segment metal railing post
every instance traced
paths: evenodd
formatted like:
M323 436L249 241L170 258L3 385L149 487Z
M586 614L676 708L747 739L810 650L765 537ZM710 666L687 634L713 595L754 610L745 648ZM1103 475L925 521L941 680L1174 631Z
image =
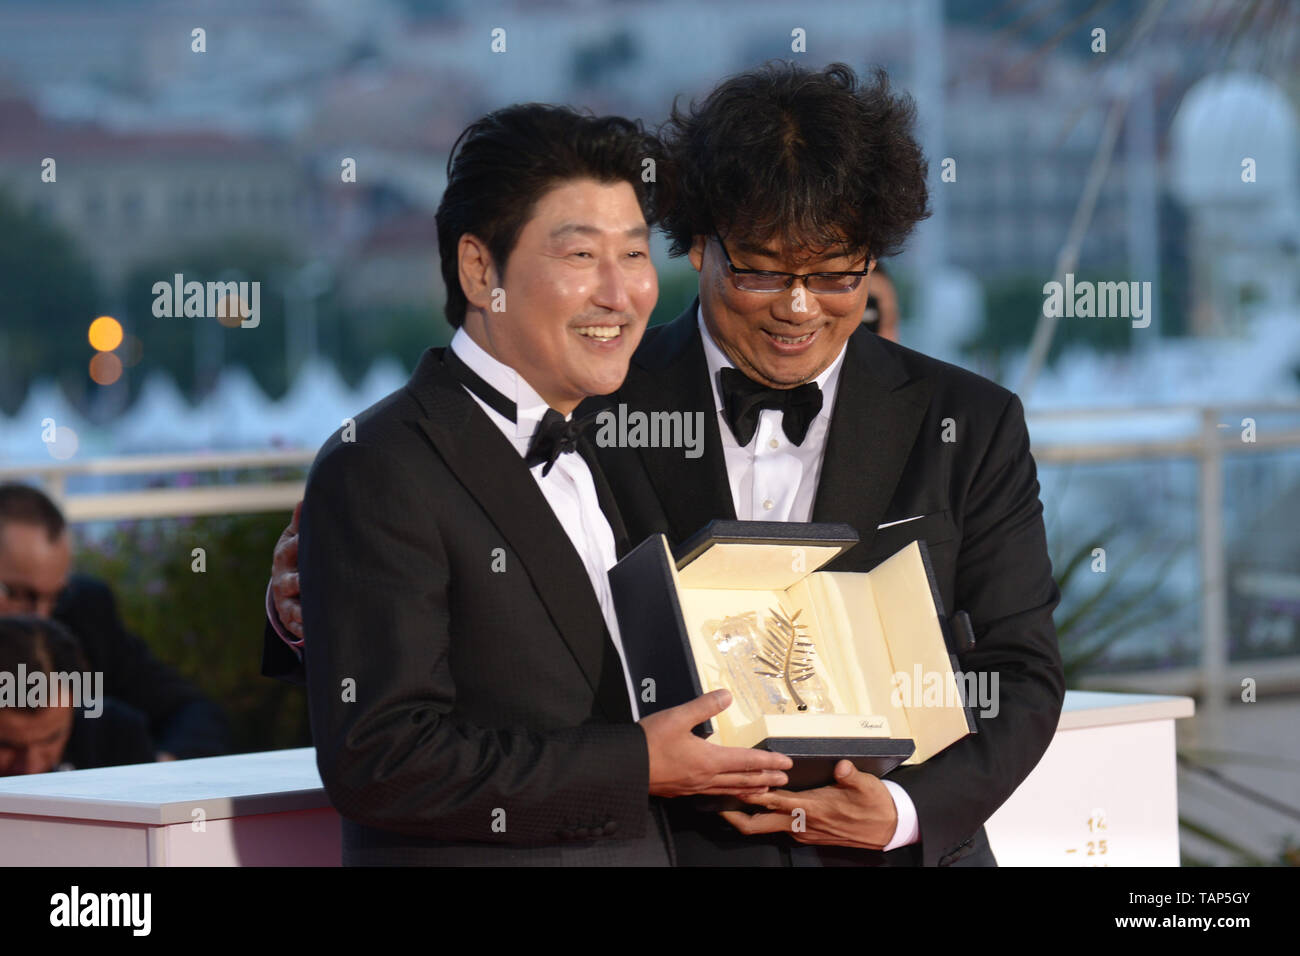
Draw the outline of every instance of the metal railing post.
M1202 709L1197 722L1202 731L1211 737L1221 735L1228 664L1226 562L1223 519L1224 482L1222 441L1216 408L1208 407L1201 410L1201 448L1199 456L1199 530L1202 613L1202 674L1203 692Z

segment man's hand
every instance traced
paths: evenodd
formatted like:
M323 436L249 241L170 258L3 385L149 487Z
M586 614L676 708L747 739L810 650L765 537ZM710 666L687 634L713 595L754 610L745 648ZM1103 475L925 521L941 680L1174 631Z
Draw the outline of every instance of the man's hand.
M857 770L849 760L840 760L835 767L835 784L801 792L778 790L750 796L740 795L746 802L764 807L772 812L751 815L737 811L723 811L722 816L738 830L746 834L789 832L799 843L844 846L866 849L883 849L893 838L897 825L897 811L887 787L874 776ZM801 829L794 826L797 819L801 822Z
M649 754L649 794L670 797L694 794L731 795L760 794L770 787L784 785L788 779L782 771L793 766L790 758L782 754L745 748L725 747L709 743L694 735L691 728L725 710L732 702L731 694L725 690L718 690L677 706L645 717L639 723L645 733Z
M274 549L271 585L275 609L282 625L291 633L300 639L304 637L298 571L298 530L303 502L299 501L294 510L291 522L282 533Z

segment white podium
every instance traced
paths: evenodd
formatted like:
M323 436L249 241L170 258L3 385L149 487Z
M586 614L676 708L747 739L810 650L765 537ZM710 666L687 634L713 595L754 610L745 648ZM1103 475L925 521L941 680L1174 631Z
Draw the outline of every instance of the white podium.
M316 768L313 747L239 755L0 778L0 866L261 866L338 866L341 852L339 816L329 803Z
M1179 851L1174 720L1194 714L1194 700L1183 697L1068 691L1056 734L1039 764L985 824L990 844L1000 866L1179 866Z
M323 790L311 747L231 756L27 776L0 778L0 866L338 866L340 859L340 823ZM986 825L993 852L1002 866L1179 865L1173 720L1193 714L1191 698L1074 692L1067 693L1057 735L1038 766Z

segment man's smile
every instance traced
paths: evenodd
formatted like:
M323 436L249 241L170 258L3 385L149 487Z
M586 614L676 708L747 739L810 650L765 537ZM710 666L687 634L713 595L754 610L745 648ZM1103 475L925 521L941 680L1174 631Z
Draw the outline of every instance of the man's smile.
M769 343L777 352L787 355L799 354L809 349L818 338L823 327L819 326L807 332L797 335L784 334L765 329L761 330Z

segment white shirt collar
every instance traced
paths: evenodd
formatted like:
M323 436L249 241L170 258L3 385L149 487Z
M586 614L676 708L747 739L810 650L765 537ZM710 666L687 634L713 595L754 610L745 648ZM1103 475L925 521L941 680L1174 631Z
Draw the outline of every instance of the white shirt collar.
M727 357L713 339L703 319L702 306L697 309L697 322L701 332L710 382L713 392L715 409L718 413L724 411L719 384L719 370L723 368L734 368L734 364ZM823 403L817 417L830 420L843 361L847 346L847 341L833 362L814 380L821 389L823 396Z
M488 384L516 404L516 418L513 430L515 438L530 439L549 407L536 391L512 368L492 356L476 343L462 325L455 333L449 345L452 350L465 364Z

